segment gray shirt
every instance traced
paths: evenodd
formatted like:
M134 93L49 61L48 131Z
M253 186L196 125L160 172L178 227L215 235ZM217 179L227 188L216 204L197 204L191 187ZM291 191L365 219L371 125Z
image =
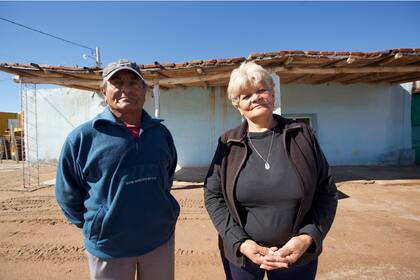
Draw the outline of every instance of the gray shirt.
M291 237L292 229L302 195L299 186L298 178L293 167L284 150L282 132L277 126L272 134L272 130L259 133L249 133L252 143L262 157L266 160L269 150L271 140L273 136L273 141L269 159L270 169L265 170L265 163L255 151L248 141L249 156L244 167L241 171L239 175L235 192L236 198L240 205L240 215L243 222L246 233L255 241L268 246L277 246L282 245L288 241Z

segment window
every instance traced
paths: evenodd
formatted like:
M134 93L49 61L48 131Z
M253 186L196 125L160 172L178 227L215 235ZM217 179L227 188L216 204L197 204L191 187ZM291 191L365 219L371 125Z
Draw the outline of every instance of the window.
M317 130L316 121L316 115L314 114L307 114L301 113L303 114L282 114L283 117L294 120L302 122L312 127L315 133L315 135Z

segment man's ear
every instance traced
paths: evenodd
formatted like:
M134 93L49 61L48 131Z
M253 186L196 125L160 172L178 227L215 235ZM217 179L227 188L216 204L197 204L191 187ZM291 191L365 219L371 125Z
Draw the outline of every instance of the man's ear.
M101 86L100 88L100 92L104 97L106 94L105 87L103 86Z
M100 88L100 92L104 99L106 103L107 100L106 97L106 92L105 88L101 87L103 88Z

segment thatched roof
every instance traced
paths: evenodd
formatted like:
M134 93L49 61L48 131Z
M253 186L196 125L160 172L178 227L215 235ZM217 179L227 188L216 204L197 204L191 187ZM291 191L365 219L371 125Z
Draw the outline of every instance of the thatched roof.
M319 84L331 82L336 82L345 84L360 83L400 83L420 80L420 49L394 49L377 52L339 52L317 51L282 51L250 54L247 58L241 57L222 59L196 60L178 63L168 63L140 64L148 85L152 85L155 81L159 81L160 86L165 88L199 86L204 87L220 85L227 85L231 71L244 61L251 60L280 75L281 83L288 84ZM51 84L87 90L98 90L101 79L102 69L97 67L72 67L31 64L1 63L0 70L17 75L15 82L42 84Z

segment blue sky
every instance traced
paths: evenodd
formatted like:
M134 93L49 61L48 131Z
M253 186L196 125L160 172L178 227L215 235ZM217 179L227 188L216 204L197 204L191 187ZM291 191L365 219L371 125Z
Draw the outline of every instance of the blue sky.
M101 60L105 64L123 57L140 63L167 62L177 62L197 59L224 58L246 56L251 53L281 50L365 51L385 50L392 48L420 48L420 2L0 2L0 17L5 18L92 48L99 47L101 51ZM84 60L81 56L89 50L66 43L0 20L0 63L31 63L72 66L91 66L95 63L93 59ZM0 111L20 112L19 86L11 81L11 75L0 71Z

